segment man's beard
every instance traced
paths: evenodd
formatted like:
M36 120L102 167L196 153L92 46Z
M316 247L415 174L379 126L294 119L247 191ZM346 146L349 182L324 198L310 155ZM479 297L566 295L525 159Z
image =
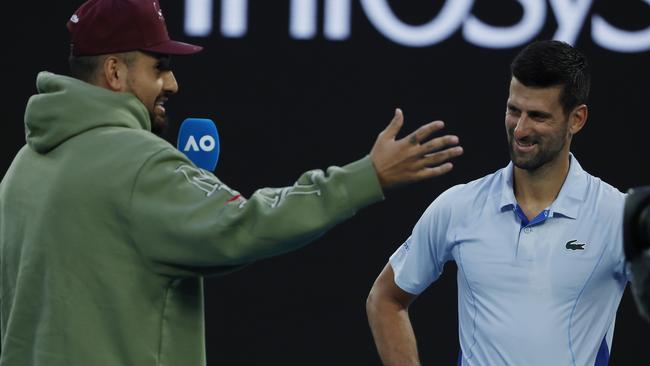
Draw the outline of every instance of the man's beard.
M536 144L537 151L534 155L522 156L517 154L514 149L515 140L514 135L514 129L508 131L508 147L511 160L515 166L521 169L529 171L535 171L556 158L563 149L567 141L566 137L568 133L568 127L558 133L545 139L545 140L533 139Z
M168 119L166 115L162 116L156 115L155 114L150 112L151 129L152 133L153 133L158 136L162 136L167 130L169 126Z

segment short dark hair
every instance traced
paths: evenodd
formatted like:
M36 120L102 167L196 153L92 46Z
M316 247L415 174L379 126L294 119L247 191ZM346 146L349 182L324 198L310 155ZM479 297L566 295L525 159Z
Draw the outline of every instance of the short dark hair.
M94 81L99 69L108 55L84 56L73 56L71 53L68 60L71 76L80 80L91 83ZM119 58L130 67L135 59L135 53L133 52L128 52L113 54Z
M511 74L524 85L530 87L542 87L563 86L559 100L566 115L575 107L587 103L590 87L590 81L589 66L584 56L572 46L564 42L552 40L534 42L525 47L515 58L511 65Z

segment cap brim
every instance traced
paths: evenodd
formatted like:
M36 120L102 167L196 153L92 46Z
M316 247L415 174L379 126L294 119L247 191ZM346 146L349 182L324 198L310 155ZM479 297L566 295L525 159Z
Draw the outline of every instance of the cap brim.
M157 53L173 55L184 55L197 53L201 51L203 47L187 43L176 41L170 40L153 46L140 49L146 51Z

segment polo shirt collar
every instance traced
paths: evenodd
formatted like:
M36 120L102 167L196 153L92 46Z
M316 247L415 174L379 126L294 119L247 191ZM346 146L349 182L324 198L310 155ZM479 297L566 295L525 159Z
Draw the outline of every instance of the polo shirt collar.
M571 152L569 155L570 163L569 171L560 191L558 196L550 206L550 211L549 216L553 216L557 214L575 219L577 217L579 209L579 202L583 201L586 194L588 181L587 174L583 169ZM511 209L517 205L514 194L513 185L514 167L512 161L502 170L500 179L501 195L499 203L499 210Z

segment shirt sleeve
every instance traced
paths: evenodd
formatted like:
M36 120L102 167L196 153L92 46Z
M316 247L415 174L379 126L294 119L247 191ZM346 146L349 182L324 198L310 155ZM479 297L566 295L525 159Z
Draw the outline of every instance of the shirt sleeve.
M259 259L273 256L299 248L319 237L336 224L354 215L358 209L384 198L371 159L367 157L342 167L331 167L326 171L314 170L304 173L292 186L281 188L265 188L257 190L248 200L224 184L211 173L197 168L178 151L170 148L154 154L140 169L132 191L129 218L133 244L157 272L170 275L203 275L224 272Z
M390 263L395 275L394 281L401 289L417 296L422 292L433 282L438 279L446 262L452 259L451 251L453 240L449 234L452 226L452 202L454 193L458 185L440 195L425 211L416 224L411 234L407 239L393 254L390 258Z

